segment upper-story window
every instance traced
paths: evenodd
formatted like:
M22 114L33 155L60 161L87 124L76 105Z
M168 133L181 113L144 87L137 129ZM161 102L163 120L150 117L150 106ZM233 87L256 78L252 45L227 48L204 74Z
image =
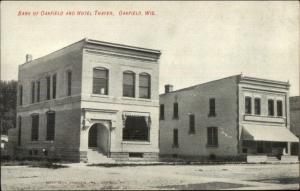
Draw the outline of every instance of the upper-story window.
M277 100L277 116L283 116L283 105L281 100Z
M254 101L255 111L255 115L260 115L261 113L261 99L259 98L255 98Z
M274 116L274 100L273 99L269 99L268 102L268 115L270 116Z
M40 102L40 81L37 81L36 85L37 83L37 102Z
M189 117L189 133L194 134L195 132L195 115L194 114L190 114Z
M109 78L108 74L108 70L104 68L95 68L93 71L93 94L109 95L108 94L108 82Z
M50 90L51 86L50 88L51 79L50 76L47 76L46 79L46 87L47 85L46 90L46 99L49 100L50 100Z
M140 98L144 98L149 99L151 94L151 76L149 74L145 73L141 73L139 76L139 96Z
M123 96L126 97L135 97L135 73L134 73L130 71L127 71L123 72Z
M57 75L55 73L52 77L52 98L55 99L56 97L56 88L57 84L56 86L57 79Z
M245 114L251 114L252 112L252 108L251 110L252 105L251 101L252 103L252 101L251 97L245 97Z
M35 82L31 82L31 103L34 103L35 99Z
M72 71L67 71L67 96L71 96L72 84Z
M19 105L22 105L23 103L23 87L21 84L19 87Z
M212 116L216 116L215 105L215 98L210 98L209 101L209 112L208 116L211 117Z
M34 114L30 117L32 117L32 123L31 136L31 140L34 141L38 140L39 132L39 116L38 114Z
M179 114L178 104L176 101L173 105L173 119L178 119L179 117L178 112Z
M162 120L164 120L165 117L164 112L165 112L164 109L164 104L160 104L160 115L159 119Z

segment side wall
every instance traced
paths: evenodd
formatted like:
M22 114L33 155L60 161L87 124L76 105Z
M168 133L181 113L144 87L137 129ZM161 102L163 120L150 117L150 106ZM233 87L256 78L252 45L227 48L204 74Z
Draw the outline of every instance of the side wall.
M229 157L237 155L237 108L237 82L235 76L211 82L161 95L160 98L160 104L164 104L165 112L165 119L160 121L160 153L163 155L172 155L177 154L183 156L202 158L202 157L206 158L213 154L217 157ZM218 147L211 147L207 146L207 127L218 127ZM216 117L209 117L209 98L215 98ZM189 133L189 114L195 114L195 133L193 134ZM173 129L178 129L179 138L179 147L177 148L173 146ZM179 114L179 119L173 119L173 103L178 102Z

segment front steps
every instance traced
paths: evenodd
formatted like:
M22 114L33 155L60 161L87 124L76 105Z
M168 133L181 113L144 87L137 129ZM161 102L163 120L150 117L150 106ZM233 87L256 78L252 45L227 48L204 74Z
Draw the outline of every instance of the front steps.
M91 163L112 163L116 162L112 159L107 157L100 148L94 147L90 148L89 148L87 152L87 157L88 161L86 162Z

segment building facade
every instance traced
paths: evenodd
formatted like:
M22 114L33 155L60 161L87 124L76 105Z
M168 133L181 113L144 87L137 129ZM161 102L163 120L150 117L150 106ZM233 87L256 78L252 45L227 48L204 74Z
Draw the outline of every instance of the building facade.
M11 155L19 157L42 157L78 161L89 161L89 155L97 158L97 153L113 159L126 160L130 157L157 160L159 150L158 145L159 121L158 117L159 109L158 80L160 51L87 39L84 39L43 57L33 60L30 55L26 55L26 63L19 66L17 121L17 127L9 132L12 141L10 141Z
M274 158L284 160L296 160L290 158L290 143L299 141L296 136L289 131L290 127L289 98L289 84L286 82L275 81L248 77L241 75L237 75L174 91L171 85L166 85L164 94L160 95L160 154L163 156L171 156L202 160L243 160L263 162Z
M290 130L299 138L300 138L300 96L293 96L295 97L290 97L290 126L291 126ZM300 157L300 143L292 143L291 148L291 154L294 155L298 155L299 159Z

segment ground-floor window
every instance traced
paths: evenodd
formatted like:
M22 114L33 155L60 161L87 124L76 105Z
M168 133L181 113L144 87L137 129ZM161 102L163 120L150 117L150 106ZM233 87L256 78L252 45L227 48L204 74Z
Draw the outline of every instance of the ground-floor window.
M207 130L207 146L215 147L218 146L218 128L216 127L208 127Z
M136 141L149 141L149 128L146 119L146 117L142 116L127 116L125 120L125 125L123 129L123 140Z

